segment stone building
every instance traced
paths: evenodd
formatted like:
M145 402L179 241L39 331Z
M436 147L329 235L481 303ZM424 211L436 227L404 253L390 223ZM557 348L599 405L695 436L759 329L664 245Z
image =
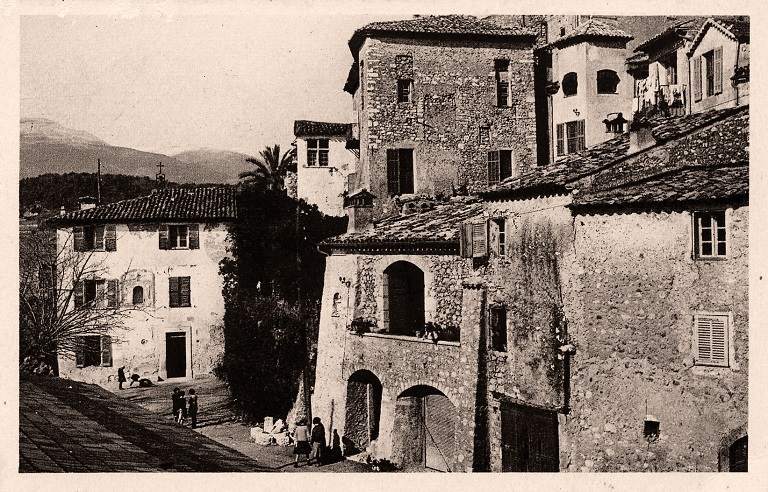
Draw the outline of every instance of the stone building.
M103 302L106 307L127 309L123 327L113 329L110 335L83 336L81 349L77 354L59 354L59 372L62 377L92 382L105 382L115 377L118 366L125 366L127 374L135 374L152 379L189 378L210 372L224 352L222 280L219 274L219 262L227 256L228 224L236 219L235 190L229 187L165 188L147 196L68 213L59 219L57 225L58 249L67 251L62 256L83 259L69 265L87 265L88 274L79 277L72 271L62 272L63 278L77 278L78 282L72 286L71 310L95 302Z
M373 214L378 218L398 210L397 197L418 195L445 196L467 191L474 192L510 176L522 174L536 165L536 142L533 49L544 31L544 22L506 27L470 16L420 16L409 20L372 23L357 30L348 43L354 59L344 90L353 95L353 106L358 118L360 158L350 190L366 189L378 198Z
M317 206L320 211L327 215L344 216L344 196L348 191L348 176L355 171L355 149L347 149L347 143L352 139L352 125L347 123L333 123L298 120L294 122L294 133L296 137L297 155L297 197Z
M322 305L313 411L342 435L347 449L360 449L409 467L461 471L611 471L740 469L746 450L747 380L747 277L748 108L738 108L652 122L652 128L640 128L544 167L508 179L482 192L480 200L470 197L420 205L366 227L355 220L353 230L322 245L328 256ZM351 217L366 204L351 204Z

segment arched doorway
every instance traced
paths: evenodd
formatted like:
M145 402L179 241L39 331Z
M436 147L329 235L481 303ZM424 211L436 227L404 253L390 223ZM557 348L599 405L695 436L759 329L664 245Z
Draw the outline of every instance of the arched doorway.
M729 472L748 472L748 436L745 435L734 442L729 448Z
M352 374L348 380L346 397L345 430L344 441L346 454L352 454L364 450L374 440L378 438L379 430L379 422L381 410L382 386L378 378L368 370L360 370Z
M389 333L408 336L414 336L416 332L424 329L425 312L424 301L424 274L422 270L412 263L405 261L398 261L385 268L383 279L383 294L384 298L383 307L384 323Z
M431 386L419 385L407 389L397 398L395 412L393 435L393 460L397 461L405 468L427 468L440 471L450 471L454 468L456 457L456 427L458 419L456 408L443 393Z

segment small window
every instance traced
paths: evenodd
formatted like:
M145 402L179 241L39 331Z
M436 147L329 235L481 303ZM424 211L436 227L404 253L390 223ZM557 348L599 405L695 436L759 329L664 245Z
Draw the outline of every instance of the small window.
M678 83L677 70L677 58L676 60L677 52L671 54L662 60L660 62L665 69L666 73L666 83L669 85L675 85Z
M414 178L413 149L388 149L387 154L388 192L390 196L397 195L414 193Z
M714 212L694 212L693 216L694 222L694 256L700 259L723 258L727 257L728 250L727 245L727 233L724 210Z
M144 300L144 290L142 286L135 286L132 293L132 301L134 305L143 304Z
M116 230L115 225L107 225L101 226L87 225L85 226L78 226L73 228L74 238L74 247L75 251L116 251Z
M722 47L709 51L703 55L705 72L705 92L707 97L722 93Z
M159 228L159 249L163 250L176 249L199 249L199 224L192 224L172 225L162 224Z
M491 349L498 352L507 352L507 312L505 307L501 306L491 307L490 317L491 335Z
M412 95L413 81L409 79L397 80L397 99L398 103L410 103L412 100Z
M108 367L112 365L112 344L111 337L107 335L89 335L78 337L75 351L76 361L76 366L80 368L92 366L99 366Z
M612 70L599 70L597 73L597 90L598 94L613 94L617 93L617 89L620 79L616 72Z
M500 107L507 107L510 105L509 96L509 60L497 59L494 63L496 84L497 106Z
M562 84L563 96L567 97L576 95L578 90L578 85L577 74L574 72L568 72L563 78Z
M329 139L307 139L307 166L328 166L329 162Z
M187 277L169 277L169 307L173 308L180 307L191 307L190 277L186 276Z
M578 152L586 148L585 141L585 120L578 120L569 122L556 125L557 133L557 156Z
M501 219L494 219L492 222L494 227L495 239L495 252L497 256L502 257L506 256L506 223L505 219L499 218Z
M694 347L695 361L696 365L729 366L729 319L730 317L728 313L697 313L694 317L695 330L694 337Z
M75 286L74 293L74 302L75 308L87 307L90 308L109 308L117 306L118 280L90 279L79 281Z
M514 172L514 167L513 150L495 150L488 152L488 184L493 185L513 176Z
M188 248L188 233L189 233L187 225L172 225L168 227L169 231L169 245L171 249L183 249Z

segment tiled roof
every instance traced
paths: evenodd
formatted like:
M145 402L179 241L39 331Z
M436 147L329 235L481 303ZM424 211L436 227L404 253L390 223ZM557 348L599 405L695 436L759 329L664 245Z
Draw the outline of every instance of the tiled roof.
M151 195L117 202L89 209L72 212L59 218L56 222L69 223L108 222L146 222L166 220L196 220L227 221L237 218L236 191L234 187L216 186L217 187L172 188L154 191Z
M673 25L663 30L637 46L634 50L636 52L643 52L645 51L657 42L667 37L687 38L691 39L696 32L701 26L705 20L701 18L694 18Z
M558 48L586 40L593 39L616 39L628 41L634 38L620 29L613 27L601 21L594 19L590 19L589 21L579 26L569 33L553 41L551 45Z
M473 16L463 15L455 15L433 16L422 16L411 19L395 21L387 21L371 23L355 31L349 42L350 49L356 54L366 37L378 35L384 35L400 37L427 37L436 36L496 38L521 37L534 38L537 33L532 29L518 26L510 27L501 27L495 23L479 19Z
M342 123L320 122L304 120L296 120L294 123L294 135L298 137L305 136L347 136L351 131L351 123Z
M484 204L476 198L468 197L463 199L455 198L448 202L437 204L431 209L423 212L406 215L397 215L388 217L374 224L372 229L361 232L349 233L334 237L324 242L325 245L358 244L408 243L412 242L427 243L454 243L458 246L459 236L459 224L482 213Z
M723 16L719 17L709 18L701 27L695 36L691 46L689 50L689 54L693 53L710 27L714 26L728 36L735 40L749 42L750 36L750 22L749 17L743 16Z
M484 191L480 195L487 199L522 198L537 194L566 193L571 183L605 168L627 156L629 148L629 138L627 134L623 134L618 137L589 148L581 152L567 155L550 165L539 167L530 172L518 177L510 178ZM652 120L652 134L658 145L683 136L717 121L732 117L742 120L737 124L741 127L748 127L749 121L748 105L738 107L712 111L674 118L660 118Z
M572 203L572 207L599 206L624 206L689 202L730 199L747 199L749 190L749 167L747 162L736 166L700 167L688 167L676 169L641 180L610 189L576 194Z

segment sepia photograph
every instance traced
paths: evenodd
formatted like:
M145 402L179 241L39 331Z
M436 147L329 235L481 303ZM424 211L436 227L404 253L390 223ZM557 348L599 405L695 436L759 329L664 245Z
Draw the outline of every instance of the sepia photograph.
M536 14L509 4L442 13L362 8L323 12L295 3L284 9L195 13L161 3L153 10L118 8L73 13L64 5L18 17L19 115L18 196L18 361L18 474L138 472L417 473L517 472L579 473L748 472L750 359L750 15L746 11L638 15L561 12Z

